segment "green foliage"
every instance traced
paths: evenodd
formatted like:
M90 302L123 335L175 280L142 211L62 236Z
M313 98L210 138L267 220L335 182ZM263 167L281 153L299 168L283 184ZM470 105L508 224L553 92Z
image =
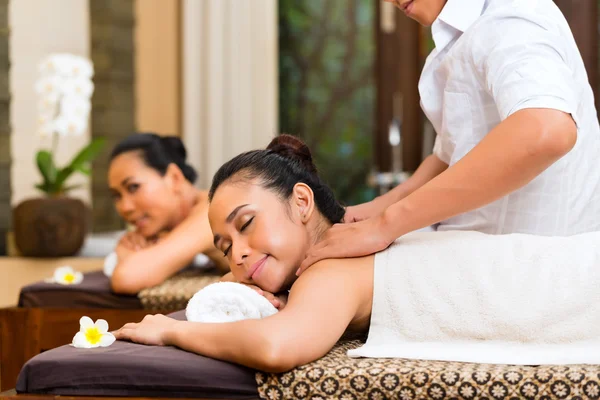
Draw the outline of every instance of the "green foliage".
M42 183L36 184L35 187L50 196L63 195L81 185L66 185L66 182L71 175L76 172L82 173L89 176L91 171L90 166L91 162L98 156L104 145L104 140L97 138L79 152L68 165L62 168L57 168L55 164L52 152L45 150L38 151L36 158L37 165L43 180Z
M374 197L375 191L367 186L367 176L372 165L375 100L374 73L375 48L374 23L375 4L370 0L339 0L335 1L311 0L279 0L279 19L280 121L281 131L302 137L311 150L320 174L331 186L339 199L346 204L354 204L370 200Z

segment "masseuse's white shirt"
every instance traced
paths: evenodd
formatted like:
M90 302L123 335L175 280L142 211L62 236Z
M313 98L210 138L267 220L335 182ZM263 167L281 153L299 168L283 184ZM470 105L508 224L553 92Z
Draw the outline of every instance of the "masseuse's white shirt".
M437 230L474 230L495 234L516 232L545 235L568 235L600 229L600 131L592 92L581 57L568 25L561 12L551 0L449 0L432 27L433 37L436 47L427 59L419 84L422 108L437 132L434 153L443 161L452 166L481 141L490 130L514 112L528 108L549 108L571 113L578 127L578 138L574 149L523 188L489 205L442 222Z

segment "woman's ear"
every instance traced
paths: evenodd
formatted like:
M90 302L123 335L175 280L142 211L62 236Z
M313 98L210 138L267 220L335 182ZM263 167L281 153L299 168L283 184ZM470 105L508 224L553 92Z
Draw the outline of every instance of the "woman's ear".
M313 213L315 208L314 195L313 191L309 186L304 183L298 183L293 187L292 200L292 204L294 208L298 214L301 221L305 223L309 220Z
M167 184L171 187L174 192L178 194L181 192L184 181L185 183L185 178L180 168L176 164L172 163L167 167L167 169L164 176L167 180Z

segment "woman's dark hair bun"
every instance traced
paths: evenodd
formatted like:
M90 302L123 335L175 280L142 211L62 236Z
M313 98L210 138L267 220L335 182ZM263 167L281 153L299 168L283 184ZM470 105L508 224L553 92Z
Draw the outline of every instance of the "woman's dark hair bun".
M310 150L306 144L296 137L288 134L280 134L271 141L267 147L268 150L287 158L298 160L310 173L317 174L317 169L314 164Z
M136 133L128 136L116 145L111 154L111 160L121 154L132 151L139 151L146 165L156 170L163 176L166 172L168 166L172 163L178 166L187 180L193 184L197 178L197 174L194 168L186 162L187 153L184 145L180 138L172 136L161 136L154 133Z
M180 159L181 161L185 161L187 157L187 153L183 143L179 137L171 136L162 136L160 139L162 145L166 151L170 153L172 157L176 159Z

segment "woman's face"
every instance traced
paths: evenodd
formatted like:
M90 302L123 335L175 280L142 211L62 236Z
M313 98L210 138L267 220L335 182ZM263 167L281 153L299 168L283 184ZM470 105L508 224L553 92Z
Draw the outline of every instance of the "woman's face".
M108 177L109 187L114 199L116 210L125 221L135 226L137 231L145 237L153 237L170 226L178 206L175 187L168 172L163 177L155 170L147 166L142 159L140 153L136 151L131 151L119 155L112 160L109 168Z
M383 0L395 5L409 17L424 26L431 26L441 12L447 0Z
M306 221L306 211L312 203L312 191L308 190L309 196L304 189L303 185L297 185L290 200L283 200L272 191L264 188L256 182L234 182L229 180L220 185L215 193L209 207L209 219L215 240L215 245L227 257L232 273L238 281L256 285L267 291L275 293L290 287L296 277L295 273L304 258L310 243L310 237ZM298 200L303 195L311 198ZM297 196L297 191L305 192Z

